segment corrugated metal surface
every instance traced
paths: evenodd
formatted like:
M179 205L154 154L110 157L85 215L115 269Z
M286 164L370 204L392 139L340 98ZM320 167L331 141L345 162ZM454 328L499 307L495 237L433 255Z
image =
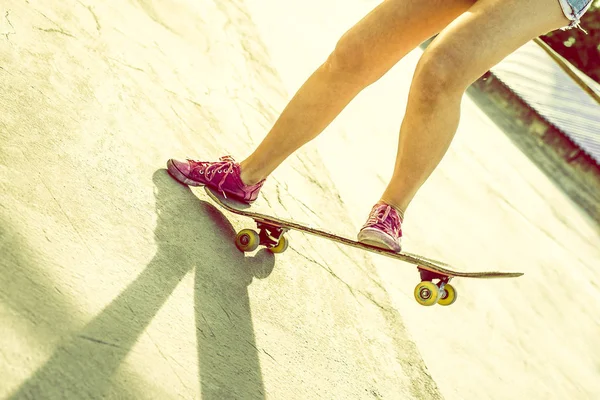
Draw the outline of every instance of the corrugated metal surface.
M506 58L490 71L548 121L569 137L600 165L600 103L589 94L571 77L535 42L530 42ZM600 93L600 85L588 78L584 81L596 93Z

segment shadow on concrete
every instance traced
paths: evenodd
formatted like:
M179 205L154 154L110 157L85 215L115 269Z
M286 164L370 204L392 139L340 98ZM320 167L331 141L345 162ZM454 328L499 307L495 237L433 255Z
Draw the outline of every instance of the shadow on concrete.
M23 320L16 333L27 337L33 347L50 337L55 336L61 331L76 329L77 323L73 316L78 306L72 303L68 297L63 295L59 289L40 266L45 266L48 261L27 240L24 234L6 218L0 212L0 302L8 307L16 317Z
M189 189L174 182L163 169L153 175L158 219L155 234L157 252L151 262L127 288L83 328L58 344L52 356L12 394L10 398L60 398L64 399L146 397L119 383L128 379L113 380L114 375L143 332L186 274L195 269L195 303L199 369L199 384L203 399L242 398L264 399L263 382L254 334L247 287L252 281L254 271L259 271L262 278L268 276L274 265L274 256L266 251L259 252L253 257L246 257L236 249L233 240L235 232L231 225L214 206L197 198Z

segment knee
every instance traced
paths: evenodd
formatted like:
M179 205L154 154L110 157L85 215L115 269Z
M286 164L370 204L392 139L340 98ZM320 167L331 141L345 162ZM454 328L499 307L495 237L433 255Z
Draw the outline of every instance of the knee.
M366 86L374 82L381 77L376 64L368 55L368 50L365 43L356 35L346 33L338 42L335 48L326 61L324 66L328 72L349 83L354 83Z
M429 97L435 97L446 94L450 95L464 92L470 84L468 67L461 56L450 51L443 51L433 48L425 51L420 60L415 71L414 82L418 86L418 90Z

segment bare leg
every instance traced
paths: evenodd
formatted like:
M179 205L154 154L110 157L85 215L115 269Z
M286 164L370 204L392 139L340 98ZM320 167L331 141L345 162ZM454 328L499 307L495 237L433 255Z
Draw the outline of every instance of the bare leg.
M393 206L402 212L406 209L418 190L437 166L446 152L457 129L459 121L461 99L467 87L480 76L516 49L535 37L568 24L557 0L480 0L445 28L424 53L418 65L411 87L406 113L401 127L398 152L393 176L389 185L382 196L382 201Z
M247 159L241 162L241 178L247 184L253 184L265 178L292 153L321 133L358 93L383 75L405 55L426 39L437 33L449 23L473 4L475 0L386 0L360 21L341 38L333 52L324 64L319 67L297 92L263 141Z

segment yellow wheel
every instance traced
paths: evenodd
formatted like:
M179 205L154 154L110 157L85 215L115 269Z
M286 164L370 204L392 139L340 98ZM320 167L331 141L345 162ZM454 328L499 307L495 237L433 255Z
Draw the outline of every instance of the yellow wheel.
M245 252L250 252L255 250L258 248L260 241L259 234L251 229L243 229L237 234L235 242L236 246L240 251Z
M283 253L288 247L289 242L288 241L286 237L282 235L279 240L278 244L275 246L268 249L273 253Z
M430 306L435 305L438 299L439 290L437 285L430 281L422 281L415 287L414 294L416 301L420 304L424 306Z
M451 285L447 283L444 287L443 292L439 300L438 299L438 304L444 306L448 306L452 304L456 301L457 297L457 292L455 288Z

